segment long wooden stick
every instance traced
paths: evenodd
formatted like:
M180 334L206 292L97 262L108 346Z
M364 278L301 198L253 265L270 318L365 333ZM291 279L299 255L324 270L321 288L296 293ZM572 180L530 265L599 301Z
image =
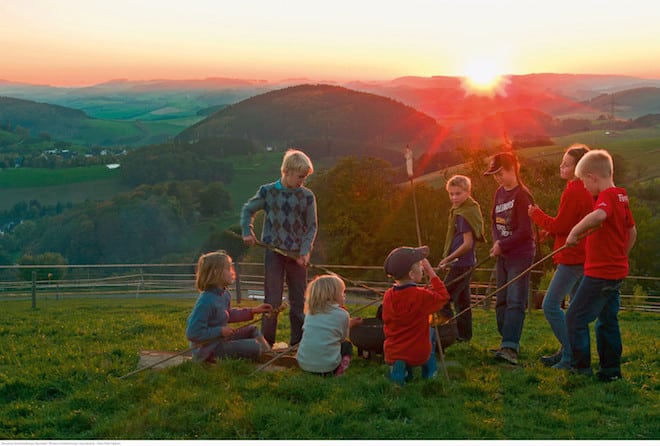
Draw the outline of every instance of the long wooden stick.
M157 362L133 371L120 377L119 379L124 379L146 370L154 368L156 366L166 362L179 356L181 356L207 344L222 338L222 335L217 336L195 344L187 349L177 352ZM239 330L248 326L258 323L267 317L271 317L273 314L277 314L283 310L277 309L269 313L265 313L259 319L250 321L242 325L235 327L235 330Z
M344 281L371 291L377 294L381 294L380 291L361 282L343 276L325 267L311 263L309 263L308 267L321 270L327 274L331 274L339 277ZM296 256L286 251L279 248L262 242L256 239L255 245L272 251L276 253L294 260L299 259ZM240 235L232 231L226 230L227 233L238 238L242 238Z
M141 368L133 371L118 378L120 379L124 379L146 370L153 368L156 366L168 361L172 359L190 352L201 345L197 345L197 344L187 349L180 351L157 362ZM218 338L213 338L216 339Z
M474 303L443 323L442 325L445 325L479 304L495 295L509 286L530 272L534 268L549 258L569 247L569 245L565 244L558 248L530 266L515 277L481 299L478 300ZM585 232L578 237L578 241L600 229L600 227L597 227Z
M444 370L444 374L447 381L450 381L449 377L448 372L445 361L443 349L440 336L439 333L439 326L440 325L436 324L434 325L434 329L436 340L436 341L441 359L442 366Z
M265 369L267 367L275 362L287 354L291 353L298 348L299 344L293 344L286 349L281 352L279 352L272 358L268 361L256 368L250 375L250 376Z

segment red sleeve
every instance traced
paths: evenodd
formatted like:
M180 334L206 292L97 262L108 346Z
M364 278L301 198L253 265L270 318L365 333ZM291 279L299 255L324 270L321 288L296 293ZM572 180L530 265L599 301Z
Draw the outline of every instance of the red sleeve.
M428 308L427 314L435 313L445 306L446 303L450 300L450 296L443 282L436 276L431 279L432 290L429 290L432 298L428 302Z
M578 212L577 207L581 201L575 197L571 198L570 196L575 194L567 187L562 194L560 200L559 208L556 217L549 216L540 209L535 210L532 215L532 219L538 226L554 235L567 235L575 224L575 217Z

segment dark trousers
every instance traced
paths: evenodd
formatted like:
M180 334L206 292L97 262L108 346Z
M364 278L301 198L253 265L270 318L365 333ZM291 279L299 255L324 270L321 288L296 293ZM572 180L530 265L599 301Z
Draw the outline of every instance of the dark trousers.
M300 342L302 335L302 327L304 320L304 295L307 284L307 269L299 265L295 259L277 253L267 249L265 255L265 270L264 285L265 297L264 302L270 304L276 309L281 306L285 279L288 289L290 327L291 325L290 346ZM262 332L265 339L271 346L276 342L277 316L269 318L264 318L262 324Z
M451 267L444 281L446 285L465 273L464 277L446 287L449 293L455 310L457 315L467 309L465 312L456 318L458 337L464 340L470 340L472 337L472 313L470 308L471 304L471 293L470 289L471 273L472 266L467 266L463 267ZM440 313L450 318L454 317L449 302Z

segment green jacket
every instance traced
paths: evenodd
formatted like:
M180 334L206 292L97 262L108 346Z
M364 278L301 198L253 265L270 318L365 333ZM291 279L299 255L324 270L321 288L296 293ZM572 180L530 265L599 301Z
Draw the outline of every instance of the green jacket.
M455 220L458 215L463 216L471 227L472 227L476 241L486 242L485 234L484 221L480 206L470 195L459 207L450 209L448 220L448 227L442 257L446 257L449 253L451 242L454 236Z

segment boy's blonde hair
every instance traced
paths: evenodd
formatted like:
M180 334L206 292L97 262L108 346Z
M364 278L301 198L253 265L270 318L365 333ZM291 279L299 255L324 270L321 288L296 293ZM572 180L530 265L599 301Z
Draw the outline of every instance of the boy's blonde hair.
M469 194L471 191L471 180L469 177L462 175L453 175L447 182L445 187L448 192L449 187L459 187L468 192Z
M281 172L283 176L287 172L298 172L305 173L310 176L314 171L312 162L308 156L303 152L297 149L288 149L284 155L281 167Z
M328 311L331 305L337 303L336 297L345 291L345 285L342 279L338 276L329 274L318 276L311 281L308 285L305 292L305 305L304 312L311 314L323 313Z
M201 255L198 261L196 271L196 286L199 291L204 291L218 284L220 278L223 272L231 263L231 257L223 250L219 250Z
M578 162L575 169L575 175L580 178L583 178L586 174L591 173L601 178L610 179L613 175L613 161L611 155L606 150L600 149L594 149L584 154L584 155Z

